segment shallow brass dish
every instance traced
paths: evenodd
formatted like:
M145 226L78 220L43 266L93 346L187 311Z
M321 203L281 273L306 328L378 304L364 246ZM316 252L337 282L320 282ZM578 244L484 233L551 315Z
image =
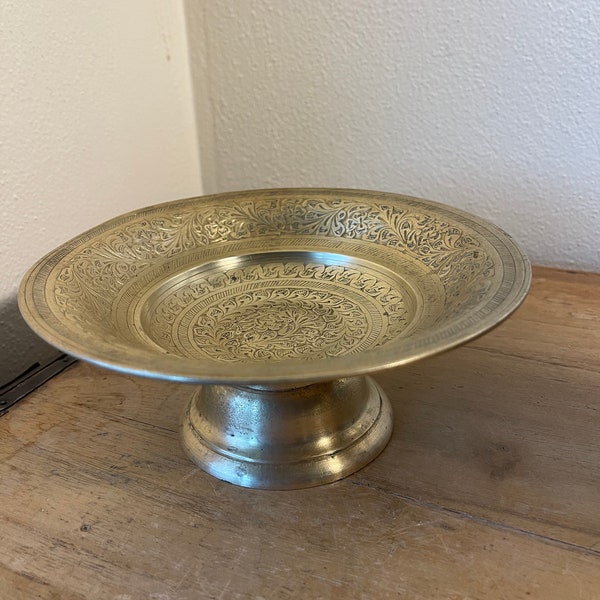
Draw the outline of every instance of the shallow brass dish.
M487 331L514 311L525 297L530 281L530 264L511 238L498 228L464 212L433 202L387 193L352 190L286 189L229 193L171 202L123 215L86 232L44 257L27 273L18 298L24 318L41 337L67 353L108 368L139 375L202 384L181 421L185 448L198 465L217 476L240 485L271 488L301 487L333 481L363 466L382 450L391 432L391 413L387 399L368 373L404 364L447 350Z

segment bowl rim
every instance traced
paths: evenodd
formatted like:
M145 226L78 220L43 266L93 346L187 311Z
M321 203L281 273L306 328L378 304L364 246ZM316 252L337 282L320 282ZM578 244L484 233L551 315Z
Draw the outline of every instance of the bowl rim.
M370 373L403 365L447 351L482 335L508 318L523 302L531 284L531 265L527 257L510 235L494 224L463 210L438 202L390 192L347 188L302 187L253 189L190 197L156 204L124 213L91 228L59 246L38 260L22 278L18 295L19 308L26 322L44 340L69 355L115 371L147 377L193 383L215 383L245 385L298 385ZM407 204L433 210L435 218L448 217L463 223L483 237L498 253L503 268L502 295L493 297L471 315L453 326L443 327L423 335L409 336L401 345L381 346L364 352L312 360L226 362L190 359L161 354L133 346L115 346L107 351L73 338L52 326L47 320L51 312L45 300L45 284L48 276L61 259L87 241L109 230L149 214L198 202L245 199L269 196L275 198L307 195L357 197L367 201L382 200Z

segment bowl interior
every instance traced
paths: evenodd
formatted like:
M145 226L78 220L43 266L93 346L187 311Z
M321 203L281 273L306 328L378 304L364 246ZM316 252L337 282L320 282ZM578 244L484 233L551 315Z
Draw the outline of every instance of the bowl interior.
M391 194L342 190L267 190L209 196L160 205L114 219L74 239L40 261L24 279L20 300L24 316L41 336L67 352L102 365L136 373L183 380L269 383L321 379L377 370L447 349L485 331L507 316L525 296L530 278L528 262L511 239L497 228L465 213L430 202Z

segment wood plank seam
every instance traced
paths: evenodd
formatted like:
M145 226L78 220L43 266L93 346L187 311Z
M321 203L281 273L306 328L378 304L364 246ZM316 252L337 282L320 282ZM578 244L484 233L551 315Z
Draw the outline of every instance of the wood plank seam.
M558 361L544 360L534 357L530 357L495 349L471 345L464 348L465 349L488 353L494 355L507 357L540 364L555 366L567 369L571 369L588 372L589 373L596 373L596 370L580 366L562 363Z
M518 535L523 535L531 539L567 550L595 557L600 557L600 550L571 543L555 538L487 518L478 516L468 512L459 510L416 498L364 482L351 480L350 483L355 486L364 487L392 497L398 498L406 502L422 508L449 515L462 519L474 522L484 526Z

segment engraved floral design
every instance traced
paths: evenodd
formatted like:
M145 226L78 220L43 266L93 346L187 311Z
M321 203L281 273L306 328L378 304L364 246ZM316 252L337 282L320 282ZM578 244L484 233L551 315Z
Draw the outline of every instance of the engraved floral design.
M56 278L53 291L56 304L63 316L84 326L91 317L110 320L113 301L123 286L157 263L194 249L258 237L322 236L368 242L389 248L428 267L439 279L446 292L445 318L451 316L467 305L472 306L484 298L494 279L493 261L478 240L456 226L414 209L390 202L356 203L353 198L285 197L266 196L249 199L242 196L234 202L219 199L179 205L177 209L159 208L115 226L94 238L63 261Z
M369 329L369 323L362 309L338 296L324 292L318 293L304 289L271 289L250 293L215 307L199 317L193 326L194 346L202 354L214 359L230 361L249 360L281 360L295 358L313 359L349 353L365 337Z
M227 361L254 359L267 360L280 360L292 358L317 358L346 354L384 343L398 336L408 325L410 318L403 296L395 286L374 275L352 267L292 261L251 265L219 272L200 273L153 304L145 328L149 336L167 351L192 357L200 356Z

